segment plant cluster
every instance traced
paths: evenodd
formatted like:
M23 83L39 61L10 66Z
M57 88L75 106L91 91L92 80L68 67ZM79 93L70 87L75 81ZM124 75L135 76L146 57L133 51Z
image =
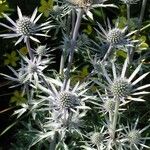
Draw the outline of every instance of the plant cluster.
M123 28L120 28L120 21L118 18L114 26L112 21L105 17L103 22L94 22L94 18L93 13L95 9L98 10L103 8L120 9L115 4L109 4L109 0L65 0L52 3L49 0L50 5L55 4L54 10L50 13L45 14L49 17L48 21L38 24L42 14L37 15L38 9L36 8L30 17L24 16L18 6L17 9L19 19L15 21L4 12L3 15L11 25L8 25L1 22L0 26L8 29L11 33L6 33L0 34L0 37L7 38L18 38L14 44L17 45L24 42L29 54L25 55L19 51L20 59L20 68L16 69L12 67L8 66L14 75L8 75L1 73L1 75L12 82L11 88L21 87L21 93L16 91L12 101L18 99L22 100L18 104L19 108L13 112L17 116L16 120L22 120L24 128L14 135L18 138L18 142L11 144L12 149L22 149L29 150L35 147L36 149L63 150L83 149L88 150L139 150L150 149L150 146L146 143L150 138L148 134L143 134L149 129L148 125L142 128L138 124L141 116L134 118L132 122L124 117L130 104L135 102L140 103L145 101L144 96L150 93L148 90L150 84L142 81L148 76L149 72L142 69L147 55L143 55L137 59L133 57L137 49L140 49L141 43L139 39L141 32L150 25L142 26L142 21L147 0L143 0L141 9L140 18L134 31L131 25L132 19L130 15L130 6L138 3L138 0L123 0L119 3L124 3L127 7L127 21ZM89 20L94 23L95 27L91 29L95 37L91 38L86 34L91 32L87 30L81 31L82 22ZM51 38L55 34L56 44L56 48L51 48L46 45L42 45L38 37L46 39ZM50 67L58 63L54 54L56 49L60 49L61 53L59 71ZM118 54L120 51L124 56L120 61ZM79 68L82 63L88 66L82 69ZM61 42L59 42L58 32L62 35ZM8 57L12 55L17 55L13 51ZM43 7L40 7L40 11L43 11ZM15 67L16 62L12 63Z

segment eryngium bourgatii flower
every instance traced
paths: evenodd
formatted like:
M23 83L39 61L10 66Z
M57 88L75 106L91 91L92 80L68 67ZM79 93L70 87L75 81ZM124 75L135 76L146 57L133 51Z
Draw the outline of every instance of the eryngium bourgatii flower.
M139 65L128 78L125 76L127 68L128 63L126 58L122 70L121 75L117 76L117 74L118 74L114 63L112 61L112 66L113 78L115 79L111 80L104 66L102 66L102 68L104 75L107 80L109 84L109 88L107 87L106 87L112 94L115 98L119 98L121 100L127 99L135 101L144 101L143 99L138 97L133 97L136 96L141 96L145 94L149 94L150 92L142 91L140 91L146 88L150 87L150 84L143 85L138 87L137 84L138 83L149 74L149 72L145 73L133 81L133 80L139 71L140 71L141 67L142 64Z
M88 85L86 84L81 84L80 86L79 82L72 88L70 85L70 79L67 83L67 85L65 89L63 89L64 85L61 80L57 79L53 79L49 78L50 85L51 89L46 90L43 86L39 85L39 88L45 92L49 94L49 98L48 98L50 102L53 109L56 108L56 110L60 110L60 114L61 113L64 111L68 111L73 110L73 111L78 108L80 109L85 108L89 109L90 108L85 105L85 100L89 99L91 97L89 96L88 96L84 93L89 89L85 87Z
M8 29L12 30L15 33L12 33L0 34L0 37L8 38L12 38L19 37L19 38L15 44L16 45L22 41L23 39L25 43L27 40L27 38L29 38L34 41L37 42L41 42L36 38L33 36L48 36L45 34L39 33L39 31L43 31L44 30L49 29L53 26L51 24L50 26L50 21L43 23L39 25L38 26L37 22L40 18L42 14L41 14L36 17L37 13L37 7L34 11L31 17L32 18L26 17L28 16L23 16L21 11L19 7L17 7L17 10L19 18L15 23L8 15L4 14L2 15L13 25L12 27L2 23L0 23L0 25L7 28Z
M150 149L150 147L146 145L145 144L146 140L150 140L150 137L142 137L142 133L150 127L148 126L147 126L140 130L138 129L136 129L138 124L138 120L140 119L137 119L135 123L130 127L128 123L127 127L123 127L123 129L125 133L121 133L123 134L123 139L122 137L121 141L123 144L121 145L125 145L122 147L126 148L130 148L130 150L133 149L140 150L142 147L142 149L145 148Z
M141 0L120 0L126 4L131 5L131 4L135 4L139 1Z
M99 149L97 150L102 150L106 149L105 143L106 141L107 135L107 131L106 131L104 126L103 125L101 129L98 129L96 126L96 129L94 125L95 130L94 128L94 131L86 133L86 137L89 139L87 141L83 141L85 142L84 146L80 146L83 147L85 149L94 150Z
M41 76L43 78L45 78L44 73L43 75L43 70L46 68L51 60L52 59L43 59L39 56L40 57L34 57L33 60L31 60L24 56L22 56L22 58L24 61L23 65L22 65L23 67L18 70L25 73L22 75L23 83L30 82L31 82L37 86L37 85L40 81Z
M102 133L98 132L94 132L92 136L91 137L91 143L95 145L100 145L103 140L103 138L104 138Z
M93 1L94 0L67 0L68 2L76 6L83 8L90 7L92 5Z
M55 130L61 130L65 128L71 128L80 126L82 124L80 118L82 118L86 113L89 108L90 110L90 107L86 106L85 101L89 100L87 99L92 99L91 96L86 95L86 94L87 89L88 91L87 84L81 83L83 84L76 83L74 87L70 86L70 79L67 83L67 85L65 89L64 88L64 84L60 79L56 79L49 78L45 79L49 84L50 86L48 89L44 87L40 84L38 86L43 92L48 94L48 96L47 97L43 96L41 96L42 99L48 103L45 105L47 108L51 113L51 117L50 117L48 122L46 123L50 126Z
M78 8L81 8L87 11L88 13L86 14L88 14L90 9L92 8L103 7L118 7L112 4L104 4L105 1L108 1L106 0L95 0L97 1L93 0L66 0L67 2Z
M99 27L102 32L102 33L96 29L96 30L100 37L102 41L113 47L118 48L128 46L133 46L133 42L137 42L136 40L132 40L132 42L129 38L130 34L126 34L127 29L127 25L125 28L121 29L118 26L118 22L117 20L114 28L111 28L111 26L109 20L108 21L108 28L107 26L108 31L103 28L99 23L98 25Z

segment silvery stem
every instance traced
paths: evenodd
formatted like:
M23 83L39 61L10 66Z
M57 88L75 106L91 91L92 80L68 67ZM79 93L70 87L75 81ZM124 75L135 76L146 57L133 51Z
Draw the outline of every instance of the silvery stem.
M29 38L27 38L26 43L26 47L27 47L30 59L33 60L34 59L34 55L31 48Z
M58 132L56 131L55 130L54 136L51 143L50 142L49 150L55 150L57 142L58 141L56 141L58 136Z
M143 0L142 5L141 11L140 15L139 20L138 30L140 30L142 23L144 15L147 2L147 0Z
M64 82L64 90L66 87L66 85L69 78L71 67L73 60L75 47L78 34L79 28L80 26L83 13L84 12L82 8L80 8L77 14L76 24L75 25L72 38L71 43L70 51L68 52L70 52L69 56L67 69L66 74L66 76Z
M102 64L105 60L106 62L106 60L110 54L110 53L112 49L112 46L111 43L106 53L101 62Z
M115 139L116 125L117 125L118 113L120 102L121 101L117 98L116 100L114 114L113 115L113 119L111 129L112 134L111 132L111 138L114 139Z
M127 4L127 17L128 29L130 25L130 4Z
M65 58L64 54L65 55L63 50L61 56L60 65L59 74L62 75L63 74L64 64L64 56Z

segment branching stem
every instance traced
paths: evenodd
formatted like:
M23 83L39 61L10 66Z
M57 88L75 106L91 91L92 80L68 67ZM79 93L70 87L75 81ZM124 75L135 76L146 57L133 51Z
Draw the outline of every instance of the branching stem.
M66 74L64 82L64 90L66 87L66 85L70 75L71 66L73 61L75 47L78 34L79 28L80 26L83 13L84 12L82 8L80 8L77 15L76 23L74 29L72 38L71 42L71 46L69 52L70 52L68 62Z
M106 53L101 62L102 64L105 60L106 62L106 60L110 54L112 49L112 46L111 43Z
M34 55L31 48L29 39L28 37L26 41L26 45L29 55L30 59L33 60L34 59Z
M127 17L128 29L130 25L130 4L127 4Z
M120 100L118 99L116 99L115 108L113 116L112 124L111 129L111 133L110 134L112 139L115 139L116 128L118 116L119 107L120 103Z

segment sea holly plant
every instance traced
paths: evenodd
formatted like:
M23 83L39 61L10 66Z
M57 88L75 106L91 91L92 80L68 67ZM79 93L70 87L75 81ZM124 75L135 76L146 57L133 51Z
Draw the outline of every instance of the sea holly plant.
M91 0L69 0L54 2L54 5L62 8L61 20L60 24L63 22L67 29L60 29L61 34L69 38L61 37L68 42L57 41L55 49L63 47L66 50L61 50L59 73L55 67L51 69L58 62L55 58L54 51L50 47L48 41L45 46L38 41L38 36L43 36L47 39L54 34L49 31L62 27L61 25L52 25L56 20L54 12L50 12L51 20L40 24L36 23L40 20L42 13L36 17L38 11L37 7L34 11L31 17L24 16L18 6L17 9L19 19L15 21L5 14L2 15L9 21L12 27L0 22L0 25L12 31L11 33L6 33L0 34L0 37L7 38L18 38L14 45L25 43L28 52L27 56L18 51L21 59L19 66L21 67L16 69L8 66L12 72L12 76L2 73L0 74L5 78L12 81L11 88L21 87L22 93L19 93L27 99L17 104L21 106L13 112L17 120L21 120L25 125L27 130L26 135L30 135L30 140L25 141L24 147L17 145L17 149L31 149L39 146L44 149L55 150L81 149L90 150L136 150L149 149L150 147L147 143L150 138L149 133L145 134L149 128L149 126L142 127L137 124L140 122L140 116L135 116L132 122L125 117L127 113L131 103L141 103L146 101L146 95L150 94L149 89L150 83L144 83L150 72L143 69L143 60L137 59L130 61L130 47L134 47L140 41L132 39L134 35L145 29L148 25L143 29L139 26L136 31L130 31L128 25L121 29L118 26L118 20L114 28L109 19L103 22L94 20L93 10L100 8L102 13L102 7L114 9L119 8L113 4L109 4L109 1ZM82 31L82 23L89 20L95 25L94 30L94 36L98 36L98 40L92 39ZM80 68L85 69L76 63L76 57L81 63L85 64L87 77L82 80L74 81L74 75L81 72ZM81 37L88 37L88 45L85 44L86 49L83 56L82 56L81 47L77 45ZM93 43L100 45L100 52L102 47L105 47L104 56L99 56L96 52L97 50L91 52L90 49L95 49ZM116 54L117 50L122 50L126 51L128 55L120 60ZM125 4L130 5L138 1L123 1ZM83 63L80 56L85 57ZM58 38L56 33L54 39ZM143 8L142 13L146 9ZM78 55L75 54L77 50ZM134 62L141 62L138 64ZM25 116L27 119L23 120ZM6 129L1 135L5 133ZM64 46L61 45L64 42ZM37 47L34 47L36 43Z

